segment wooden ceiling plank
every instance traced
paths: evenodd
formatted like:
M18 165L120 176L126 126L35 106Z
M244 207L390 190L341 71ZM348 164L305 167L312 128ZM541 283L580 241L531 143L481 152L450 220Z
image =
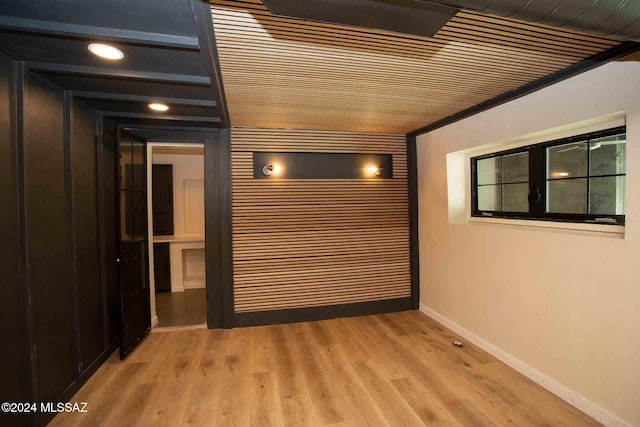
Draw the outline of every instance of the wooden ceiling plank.
M276 17L259 1L213 0L211 10L220 56L220 62L233 125L269 127L399 132L407 132L426 123L440 120L550 75L618 45L617 41L609 38L466 11L461 11L432 38L331 24ZM277 141L279 134L273 133L273 147L285 150L288 146Z

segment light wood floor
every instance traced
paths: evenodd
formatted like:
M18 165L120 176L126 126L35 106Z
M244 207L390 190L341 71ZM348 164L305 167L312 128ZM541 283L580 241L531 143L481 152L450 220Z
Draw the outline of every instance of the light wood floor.
M459 337L418 311L393 314L284 325L228 330L197 330L151 334L127 360L122 362L113 357L97 372L71 401L88 401L88 414L59 414L51 425L163 426L306 425L435 426L573 426L598 425L595 421L474 346L466 343L464 348L453 347L452 342Z

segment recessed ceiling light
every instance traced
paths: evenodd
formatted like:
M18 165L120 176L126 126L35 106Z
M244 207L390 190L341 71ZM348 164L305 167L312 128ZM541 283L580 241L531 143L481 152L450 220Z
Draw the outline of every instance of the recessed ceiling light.
M110 45L98 43L92 43L88 45L88 50L95 55L105 59L112 60L119 60L124 58L124 53L120 50Z
M161 112L165 112L169 110L169 106L165 104L161 103L152 103L148 104L148 106L151 110Z

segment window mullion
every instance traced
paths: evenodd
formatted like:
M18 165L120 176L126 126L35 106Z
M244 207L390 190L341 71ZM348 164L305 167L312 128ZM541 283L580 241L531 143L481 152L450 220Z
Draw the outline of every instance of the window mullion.
M587 142L587 158L586 181L586 214L589 215L591 211L590 189L590 185L591 157L591 141L590 138Z
M545 180L543 156L542 155L542 150L540 146L530 148L529 152L530 166L529 170L530 190L530 214L532 217L539 218L543 217L545 200L544 182Z

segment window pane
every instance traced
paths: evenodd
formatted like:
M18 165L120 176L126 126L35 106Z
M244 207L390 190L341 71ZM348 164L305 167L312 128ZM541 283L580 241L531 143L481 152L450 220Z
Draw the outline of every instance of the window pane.
M571 179L565 180L561 179L557 180L548 181L547 186L547 213L587 214L587 179Z
M618 176L612 177L590 178L590 214L613 215L625 215L625 176Z
M478 209L482 211L500 211L502 202L501 195L502 197L500 185L487 185L478 187Z
M477 170L477 181L478 185L491 184L496 184L501 182L501 157L496 157L479 160L478 159L476 168Z
M529 155L528 151L523 153L519 153L508 155L502 157L502 182L505 183L528 182L529 178Z
M547 178L551 179L573 177L587 177L588 151L586 142L580 142L578 143L573 143L560 145L547 148Z
M529 190L529 183L519 183L517 184L504 184L502 189L503 193L502 195L503 201L502 210L506 212L528 212L529 210L528 196Z
M590 168L590 175L594 176L602 175L625 174L626 152L626 134L622 134L590 140L590 153L591 157Z

